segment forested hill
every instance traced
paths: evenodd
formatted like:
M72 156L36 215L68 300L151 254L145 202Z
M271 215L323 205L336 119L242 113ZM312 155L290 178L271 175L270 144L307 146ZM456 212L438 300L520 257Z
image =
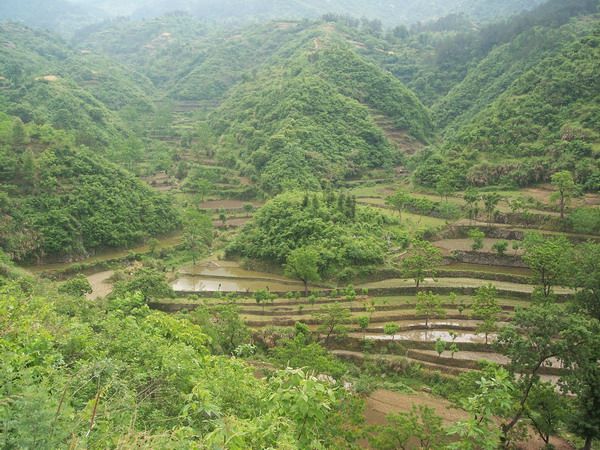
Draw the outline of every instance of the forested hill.
M244 179L265 196L291 189L321 189L364 177L390 176L399 165L411 169L416 183L435 188L441 182L456 189L490 185L522 186L546 181L557 171L570 170L580 185L591 191L600 189L599 24L596 0L575 0L567 4L554 0L506 22L480 27L464 17L455 16L409 29L400 27L384 31L348 17L331 16L317 21L276 21L239 28L207 25L181 13L144 21L119 20L85 29L72 41L13 23L0 24L0 107L10 125L21 122L30 141L20 154L6 139L3 147L5 207L30 212L19 217L9 212L12 241L2 245L18 258L31 258L48 253L83 254L105 245L122 245L175 228L177 221L165 201L106 160L119 163L126 169L166 170L173 174L188 156L191 144L200 145L196 129L208 130L203 138L216 149L211 162ZM123 218L142 207L153 211L148 223L134 222L130 231L118 231L118 220L108 227L83 223L80 206L94 196L101 203L90 208L105 215L111 192L123 192ZM100 174L92 190L64 188L76 183L61 169L81 164ZM151 127L159 114L163 135L153 138ZM47 158L58 160L56 173L45 173ZM19 184L23 164L30 175L31 185ZM58 132L70 137L68 146L54 140ZM34 201L36 192L46 192L47 199ZM104 186L105 197L94 194L96 186ZM159 154L152 163L146 161L154 150ZM187 135L188 148L177 148ZM19 230L34 233L17 239ZM37 241L37 235L54 237ZM44 242L61 243L48 248ZM68 229L85 230L73 235ZM32 248L22 242L36 242Z
M74 132L78 143L108 153L111 149L117 151L132 135L123 116L119 114L126 107L127 117L137 111L149 111L154 107L148 95L153 87L150 81L121 65L100 55L71 48L65 41L51 33L33 30L18 24L8 23L0 25L0 39L4 43L0 48L0 74L3 88L0 92L0 105L3 111L19 117L25 122L33 121Z
M360 30L329 22L271 22L234 31L221 32L198 25L194 29L189 18L182 16L170 16L130 26L122 20L107 28L99 28L81 37L82 47L103 52L143 72L175 102L185 102L209 112L213 131L223 144L222 153L231 153L244 174L257 181L260 187L268 192L277 192L294 187L318 188L347 178L365 174L368 169L390 168L402 163L406 155L414 152L433 137L433 127L429 113L417 97L396 78L359 52L355 38L359 38ZM172 55L180 55L180 66L168 73L162 71L172 63Z
M292 57L265 68L252 80L244 81L236 87L211 117L214 131L240 150L240 155L249 165L247 174L258 176L261 185L269 192L278 192L293 187L319 188L341 180L363 174L368 170L397 165L420 142L426 142L433 130L429 114L417 97L399 81L353 51L346 42L324 34L316 37ZM381 117L388 121L396 136L404 134L406 139L402 142L393 140L382 127Z
M440 138L438 149L421 155L415 178L421 184L433 186L444 176L449 183L457 187L494 185L525 186L546 181L557 171L568 170L574 173L577 182L591 192L600 189L599 153L600 149L600 56L599 51L600 17L592 13L598 10L598 2L581 0L566 4L553 0L534 13L498 27L499 43L483 53L472 50L481 44L467 48L469 65L465 76L450 87L448 94L433 102L432 110ZM458 61L465 60L465 48L456 48L443 58L449 62L453 53ZM450 63L446 62L449 72L457 73ZM477 34L470 38L476 42Z
M15 261L37 261L47 256L69 258L87 256L96 250L111 247L126 247L152 235L164 234L175 229L179 223L178 215L167 199L153 192L137 178L86 149L76 146L74 135L47 125L23 124L20 119L0 113L0 247Z

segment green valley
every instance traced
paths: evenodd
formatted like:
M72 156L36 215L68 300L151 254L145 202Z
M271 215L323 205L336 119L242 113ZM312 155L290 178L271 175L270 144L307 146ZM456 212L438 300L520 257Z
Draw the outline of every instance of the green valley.
M52 7L29 0L0 5L0 447L8 449L257 449L592 450L600 444L600 5L597 0L500 1L335 1L65 0Z

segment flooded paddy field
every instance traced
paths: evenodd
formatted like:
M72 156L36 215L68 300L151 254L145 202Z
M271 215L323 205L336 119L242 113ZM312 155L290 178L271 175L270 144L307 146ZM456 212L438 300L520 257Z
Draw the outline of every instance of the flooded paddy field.
M453 341L453 336L449 330L441 330L429 329L427 330L413 330L400 332L393 335L371 334L367 333L365 337L367 340L390 341L407 341L434 342L439 339L449 342ZM455 336L454 341L458 343L485 343L485 335L458 331L452 332ZM363 336L356 334L350 336L358 337ZM490 335L489 337L490 341L494 336Z
M247 270L243 268L236 262L211 260L195 266L187 266L180 270L178 277L172 285L173 291L178 292L246 292L251 293L264 289L276 292L299 290L304 288L302 283L285 277L265 272Z
M99 251L94 255L77 261L61 262L54 262L32 265L23 266L23 268L32 273L53 272L58 272L69 269L71 267L79 265L92 265L122 259L133 253L149 253L150 249L149 245L145 243L133 247L120 249L108 249ZM183 240L183 236L180 232L170 235L158 238L158 244L155 250L170 248L181 244Z

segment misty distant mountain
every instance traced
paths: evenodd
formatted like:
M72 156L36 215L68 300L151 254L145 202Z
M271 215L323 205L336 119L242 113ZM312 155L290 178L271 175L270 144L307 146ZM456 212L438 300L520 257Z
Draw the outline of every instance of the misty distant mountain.
M111 16L103 10L96 8L90 4L79 4L66 0L2 0L0 3L0 21L11 21L22 22L30 26L62 32L72 31L101 20Z
M454 13L463 13L479 21L485 21L530 9L544 1L541 0L368 0L236 0L153 0L143 1L139 0L131 2L140 5L134 12L134 16L143 17L160 15L178 9L211 20L294 18L313 18L328 13L334 13L380 20L386 25L409 24L421 21L430 21Z
M341 0L75 0L3 0L0 4L0 20L20 21L33 26L57 30L63 32L76 30L85 26L111 17L128 16L135 18L150 18L177 11L185 12L194 16L211 21L240 23L272 19L284 19L315 18L327 13L334 13L364 18L381 20L386 26L430 21L454 13L463 13L475 21L482 22L511 15L534 7L544 0Z

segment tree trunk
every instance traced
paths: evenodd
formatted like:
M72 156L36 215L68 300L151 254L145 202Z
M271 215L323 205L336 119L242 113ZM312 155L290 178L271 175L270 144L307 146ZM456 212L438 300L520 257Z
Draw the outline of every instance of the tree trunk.
M585 442L584 446L582 450L592 450L592 445L593 439L591 436L587 436L585 440Z
M307 297L308 297L308 282L305 280L303 280L304 286L304 296Z
M325 339L325 344L327 345L329 341L331 335L333 331L333 327L328 330L328 333Z
M524 393L522 397L519 405L519 409L511 421L507 424L501 425L502 432L502 436L503 448L507 448L506 445L508 443L507 438L508 434L513 427L518 423L525 411L525 406L531 390L535 382L535 378L539 370L544 362L555 355L550 355L538 361L537 365L535 367L531 372L530 378Z

